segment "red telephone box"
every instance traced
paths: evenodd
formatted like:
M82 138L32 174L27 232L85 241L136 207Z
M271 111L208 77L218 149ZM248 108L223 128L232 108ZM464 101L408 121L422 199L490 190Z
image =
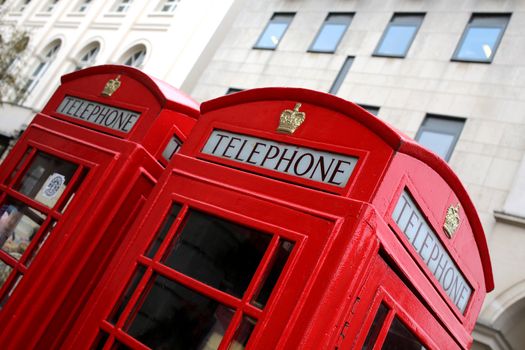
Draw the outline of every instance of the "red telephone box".
M3 164L0 174L0 300L2 308L0 312L0 343L3 348L57 348L66 334L69 325L74 321L137 214L141 209L169 160L186 138L198 116L198 104L177 90L132 68L124 66L98 66L62 76L62 83L41 112L37 114Z
M175 155L129 234L122 239L121 245L62 346L67 349L91 348L102 349L414 349L468 349L472 343L471 332L485 296L494 286L485 237L473 204L457 178L444 161L414 143L359 107L334 96L301 89L270 88L245 91L203 103L200 118L180 152Z

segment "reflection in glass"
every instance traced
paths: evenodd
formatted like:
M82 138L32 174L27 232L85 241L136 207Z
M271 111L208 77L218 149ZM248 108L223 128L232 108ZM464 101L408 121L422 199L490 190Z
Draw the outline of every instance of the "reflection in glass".
M383 343L382 350L424 350L426 349L421 343L406 327L396 316L393 321L391 326L388 332L385 342Z
M311 51L328 52L334 52L342 37L350 23L352 19L352 14L329 14L315 40L312 45L310 49Z
M168 215L165 219L158 234L156 235L155 239L151 244L150 248L148 249L147 256L151 258L155 255L160 246L164 240L169 230L172 226L176 218L182 207L181 204L173 203L172 209Z
M2 261L0 259L0 287L1 289L7 280L13 269L13 268Z
M493 50L500 34L501 30L500 28L469 28L466 34L462 45L457 54L457 58L468 60L488 60L492 57Z
M109 319L110 322L114 324L117 322L124 309L128 303L133 293L137 287L143 276L146 271L146 267L139 265L134 273L131 281L130 282L121 298L119 298L118 304L114 309L114 311Z
M232 318L234 311L205 296L199 294L181 285L162 276L158 275L153 278L152 285L134 319L126 332L136 339L153 349L167 349L176 350L199 349L206 350L217 349Z
M253 319L247 316L244 316L228 349L229 350L243 350L246 346L251 335L256 325L256 320Z
M361 350L367 350L372 349L376 341L382 326L388 313L388 308L384 304L380 304L369 331L363 346Z
M261 289L257 295L253 302L254 305L262 309L266 304L277 281L283 269L294 246L294 243L289 241L284 240L280 242L269 272L268 275L264 281Z
M49 207L53 207L68 184L76 169L77 165L44 153L38 152L32 161L27 171L24 175L21 181L15 189L28 197L36 200Z
M19 260L31 242L31 241L40 228L45 219L45 215L19 202L12 200L7 200L0 208L0 246L2 250L8 253L14 258Z
M421 145L431 150L440 156L441 158L446 159L448 152L452 145L454 141L454 135L429 131L422 131L418 140Z
M267 26L255 45L255 48L274 49L276 48L289 25L293 17L293 14L274 14Z
M377 55L404 57L408 50L423 19L423 15L409 15L395 14L387 28L375 53Z
M271 235L260 232L201 212L191 211L183 228L165 262L167 266L220 290L240 298L244 293L250 282L271 240Z

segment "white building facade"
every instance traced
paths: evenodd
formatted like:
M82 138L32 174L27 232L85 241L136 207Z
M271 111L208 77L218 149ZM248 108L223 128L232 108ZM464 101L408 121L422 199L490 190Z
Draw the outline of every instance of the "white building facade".
M235 90L267 86L285 86L302 87L332 93L361 105L398 129L428 146L446 159L465 185L477 207L486 232L493 265L496 288L487 298L474 334L476 349L525 349L525 60L525 2L506 0L440 0L436 1L386 0L296 0L247 0L233 24L192 93L197 100L206 100Z
M216 43L220 42L236 11L236 0L108 0L5 0L2 5L6 11L2 22L14 24L29 31L31 39L29 49L33 54L23 72L30 78L26 86L28 96L21 101L5 103L0 111L0 133L5 143L16 136L30 121L35 112L41 109L59 84L61 75L96 64L126 64L140 68L146 73L168 82L172 85L187 91L192 89L198 76L214 51Z
M474 349L524 349L525 345L525 65L525 2L510 0L445 0L425 1L403 0L168 0L78 0L74 1L38 0L7 0L3 6L10 6L6 19L32 30L32 48L36 55L27 69L32 78L29 97L21 103L27 110L5 103L0 114L0 134L10 137L28 123L33 113L41 108L58 84L60 75L94 64L114 63L134 65L203 101L241 89L269 86L301 87L332 93L359 104L396 128L431 148L448 161L463 182L476 205L486 232L493 265L496 288L487 298L474 333Z

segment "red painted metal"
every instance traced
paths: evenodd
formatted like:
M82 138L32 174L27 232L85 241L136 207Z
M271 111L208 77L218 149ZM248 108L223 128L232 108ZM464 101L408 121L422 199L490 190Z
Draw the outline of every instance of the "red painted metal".
M66 221L67 213L55 215L65 236L53 235L29 270L0 316L13 336L3 336L7 344L73 349L97 347L107 349L120 345L133 349L147 349L146 341L133 336L132 328L150 294L169 289L166 280L189 292L223 306L229 313L213 314L224 329L211 331L205 340L220 350L229 348L246 324L255 324L245 347L249 349L362 349L381 304L388 310L369 348L378 349L391 338L390 328L400 323L427 349L468 349L472 343L471 333L486 293L494 287L485 237L474 207L462 185L446 163L354 104L331 95L302 89L268 88L240 92L203 103L199 117L190 134L191 118L182 117L161 141L164 146L171 134L188 136L179 152L175 154L149 195L128 200L120 193L125 185L95 185L97 179L111 179L118 160L131 162L131 153L117 154L117 144L129 142L143 146L141 161L157 158L157 165L163 149L147 131L134 129L122 140L123 135L105 130L71 131L74 141L114 151L110 157L86 150L86 165L100 170L100 174L85 177L97 195L70 205L86 213ZM232 223L269 240L240 294L213 285L202 276L184 272L179 265L171 265L168 258L195 221L195 212L208 220L221 220L223 226ZM357 158L357 163L345 187L313 180L202 151L215 130L249 136L280 147L291 146ZM391 216L403 191L408 191L437 239L473 290L464 313L455 305ZM150 98L136 91L123 95L117 106L129 109L144 101L142 112L158 116L186 114L196 119L195 106L182 97L161 106L163 85L132 70L121 75L132 79L131 90L141 88L151 92ZM40 116L33 129L47 123L52 129L75 121L53 112L66 94L73 94L75 80L84 89L96 85L98 90L118 69L112 66L108 75L101 71L81 72L63 79L65 87L43 111L55 118ZM297 102L307 117L294 134L276 133L281 112L293 109ZM265 286L284 243L289 249L267 302L257 304L252 301ZM447 209L459 202L461 224L452 239L447 237L442 228ZM7 178L23 157L25 146L17 149L8 161ZM136 160L132 171L121 170L120 180L136 175L147 166ZM193 241L191 253L205 255L203 248ZM127 203L144 203L142 210L136 205L119 215ZM23 333L35 328L35 334L24 342ZM141 192L128 183L127 194ZM20 142L30 142L29 131ZM0 177L7 193L9 182ZM99 261L99 253L112 253ZM150 171L152 182L159 172ZM178 111L166 111L168 104ZM81 293L87 285L90 295ZM82 96L94 98L87 90ZM74 309L74 320L67 312ZM121 232L113 238L109 232ZM165 281L156 285L157 277Z
M121 248L119 244L150 194L167 162L161 154L168 141L174 135L184 142L198 116L198 104L179 91L133 68L122 66L98 66L62 76L62 83L41 112L37 114L3 164L0 173L0 201L4 201L7 197L18 199L48 216L42 228L51 220L57 223L46 239L43 228L36 232L28 251L42 240L43 244L28 268L24 256L19 263L4 251L0 251L0 259L24 274L16 287L12 281L16 276L13 272L1 291L4 304L0 313L0 343L5 349L59 348L79 314L115 251ZM24 175L37 151L78 165L78 170L55 206L51 208L20 193L15 186ZM67 95L93 102L140 113L138 120L129 133L115 130L60 113L57 108ZM101 94L106 82L119 76L122 85L110 97ZM69 190L76 192L65 210L61 208ZM27 150L31 150L29 156L23 157Z

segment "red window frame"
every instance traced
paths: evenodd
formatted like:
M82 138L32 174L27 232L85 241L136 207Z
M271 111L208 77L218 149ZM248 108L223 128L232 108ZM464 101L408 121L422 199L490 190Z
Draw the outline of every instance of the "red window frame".
M0 249L0 261L12 268L7 279L0 289L0 305L3 306L12 294L20 281L27 272L29 265L33 261L47 239L63 217L65 206L68 205L67 201L80 190L79 186L87 177L90 167L80 159L63 153L57 152L37 143L29 142L20 154L23 154L19 161L5 182L0 184L0 203L4 203L9 197L45 215L46 217L35 234L30 243L22 255L18 260L2 249ZM78 165L67 185L67 186L56 202L53 207L49 207L34 199L30 198L14 189L19 183L28 170L38 153L45 154Z

